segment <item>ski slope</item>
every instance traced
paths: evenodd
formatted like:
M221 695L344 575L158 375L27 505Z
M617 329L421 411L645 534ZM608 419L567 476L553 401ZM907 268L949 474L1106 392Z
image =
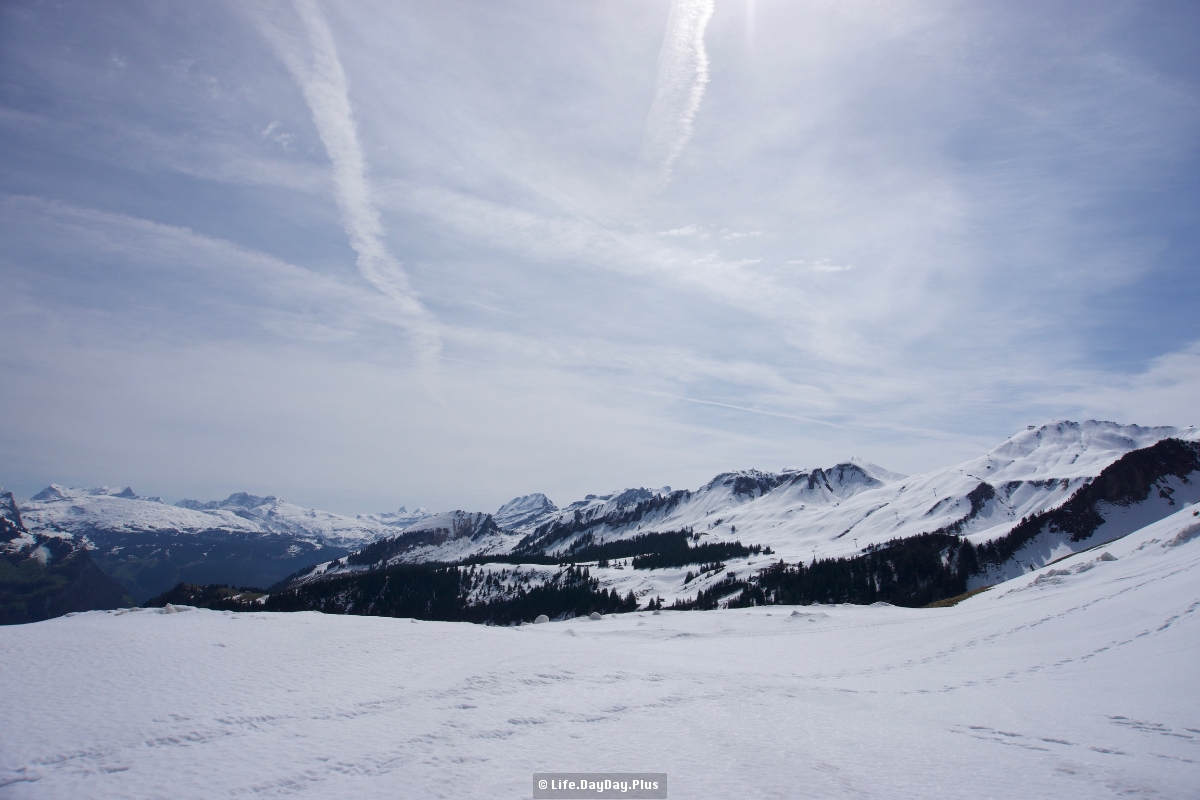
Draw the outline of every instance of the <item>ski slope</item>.
M818 606L627 615L505 628L381 618L149 610L89 613L0 630L0 798L209 798L213 797L466 798L528 797L534 771L663 771L673 798L1071 798L1200 796L1200 693L1195 692L1200 630L1200 506L1190 506L1126 536L992 588L950 609Z

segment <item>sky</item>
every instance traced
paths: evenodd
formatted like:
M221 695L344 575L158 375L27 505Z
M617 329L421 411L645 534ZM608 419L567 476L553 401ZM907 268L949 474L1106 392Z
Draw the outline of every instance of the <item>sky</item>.
M47 484L131 486L142 495L211 500L240 489L347 514L407 508L493 510L510 497L540 490L559 504L629 486L695 488L723 470L829 466L855 456L910 475L976 456L1028 425L1060 418L1200 425L1200 48L1200 5L1183 2L976 2L705 0L414 2L88 2L0 3L0 484L26 498Z

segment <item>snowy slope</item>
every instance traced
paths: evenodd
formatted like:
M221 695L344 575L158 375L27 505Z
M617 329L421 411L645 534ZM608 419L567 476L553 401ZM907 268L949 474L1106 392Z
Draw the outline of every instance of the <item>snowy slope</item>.
M1200 518L1190 507L1127 537L1014 580L948 609L830 606L630 615L510 628L315 614L96 612L0 630L0 794L7 798L280 796L301 797L528 797L534 771L662 771L669 774L669 797L929 798L1196 797L1200 779L1200 700L1193 681L1200 630Z

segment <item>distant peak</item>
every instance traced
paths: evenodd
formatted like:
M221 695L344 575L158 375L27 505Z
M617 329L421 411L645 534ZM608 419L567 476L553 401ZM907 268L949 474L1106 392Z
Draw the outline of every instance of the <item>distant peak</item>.
M188 499L184 499L175 503L176 506L193 510L206 511L233 508L252 509L265 505L280 502L279 498L273 495L263 496L252 495L246 492L237 492L230 494L225 500L204 502Z
M856 467L871 477L886 483L892 482L905 479L907 475L890 471L872 462L856 457L851 457L847 463Z
M84 488L68 487L53 483L30 498L30 502L53 502L90 496L97 497L113 497L132 500L139 500L143 499L133 491L131 487L127 486L120 490L114 490L106 486L95 488Z
M239 507L248 509L272 503L277 502L278 498L274 496L256 496L243 491L233 493L224 500L220 502L219 507Z
M52 502L65 499L72 495L71 491L66 487L52 483L29 499L32 502Z
M537 508L540 509L547 508L551 510L557 510L557 506L543 493L532 493L530 494L516 497L502 505L497 512L499 514L509 510L520 508L525 509Z

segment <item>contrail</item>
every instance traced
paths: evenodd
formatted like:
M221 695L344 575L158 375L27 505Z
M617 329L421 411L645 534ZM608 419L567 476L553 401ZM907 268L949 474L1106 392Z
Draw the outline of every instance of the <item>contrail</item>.
M435 354L441 347L432 318L411 288L401 262L390 253L383 239L384 231L379 213L372 200L365 158L357 134L357 127L348 94L347 80L337 52L331 29L314 0L294 0L294 7L303 24L311 49L311 62L286 44L277 33L268 31L280 55L299 86L310 109L315 126L332 164L335 198L341 213L342 225L357 256L357 265L364 278L396 303L407 319L409 329L419 340L420 349L428 356Z
M655 97L647 120L642 149L642 161L652 171L655 188L662 189L670 180L673 165L692 136L694 129L694 119L700 107L708 80L708 60L704 43L705 30L713 12L714 0L673 0L658 65L658 76Z
M633 392L683 401L704 405L708 405L773 417L796 420L843 430L846 426L814 418L769 411L750 407L700 399L686 396L641 389L628 389Z

